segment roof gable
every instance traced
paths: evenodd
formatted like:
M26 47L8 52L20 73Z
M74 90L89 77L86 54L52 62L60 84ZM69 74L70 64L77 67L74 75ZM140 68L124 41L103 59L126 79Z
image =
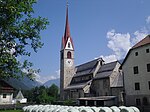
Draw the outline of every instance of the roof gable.
M65 44L65 49L74 50L73 41L72 43L72 38L70 37L68 37L68 39Z
M120 69L122 69L122 67L126 61L131 51L139 47L141 47L145 45L150 44L150 35L147 35L146 37L133 46L128 52L126 56L121 65Z
M133 49L147 44L150 44L150 35L147 35L147 36L136 44L130 49Z
M21 91L19 91L16 97L16 99L24 99L24 97Z
M11 85L4 80L0 80L0 87L3 87L6 88L4 87L13 88Z
M118 62L119 61L115 61L115 62L108 63L101 66L96 75L94 79L106 78L110 76L115 68Z
M5 93L11 93L16 89L14 88L5 81L4 80L0 80L0 93L4 92Z
M108 63L101 66L101 67L98 71L98 73L109 71L112 71L115 67L118 61L113 62L109 63Z

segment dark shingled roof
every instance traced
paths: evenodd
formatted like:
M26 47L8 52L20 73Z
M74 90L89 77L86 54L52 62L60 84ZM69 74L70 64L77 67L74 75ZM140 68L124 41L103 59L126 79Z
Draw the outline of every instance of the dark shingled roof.
M97 79L109 77L112 73L117 63L117 61L109 63L108 63L101 66L96 75L94 79Z
M75 75L73 76L76 77L81 76L93 73L95 71L98 61L101 60L103 61L102 58L98 58L98 59L93 60L84 64L77 66L76 67L77 70Z
M89 80L89 81L82 83L72 84L68 86L65 90L72 89L82 89L83 88L90 83L91 83L92 80Z

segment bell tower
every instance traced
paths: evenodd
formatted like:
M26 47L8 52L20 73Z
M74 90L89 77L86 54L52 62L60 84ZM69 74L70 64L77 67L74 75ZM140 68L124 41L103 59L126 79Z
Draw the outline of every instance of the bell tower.
M69 24L68 15L68 3L67 1L66 16L66 22L64 36L63 35L62 40L60 54L60 96L61 100L64 100L68 98L67 92L66 94L65 91L66 88L70 83L74 74L74 48L73 41L71 37Z

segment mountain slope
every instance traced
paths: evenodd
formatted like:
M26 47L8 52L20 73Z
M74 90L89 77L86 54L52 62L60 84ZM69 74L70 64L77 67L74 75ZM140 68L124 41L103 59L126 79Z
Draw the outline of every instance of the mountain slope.
M43 85L49 87L53 84L57 85L59 88L60 84L60 79L58 78L59 79L50 80L44 83Z
M16 89L21 90L19 89L24 90L28 90L34 88L34 87L42 85L41 83L35 80L33 81L29 79L29 78L24 76L24 78L17 79L11 78L9 80L5 80L6 82Z

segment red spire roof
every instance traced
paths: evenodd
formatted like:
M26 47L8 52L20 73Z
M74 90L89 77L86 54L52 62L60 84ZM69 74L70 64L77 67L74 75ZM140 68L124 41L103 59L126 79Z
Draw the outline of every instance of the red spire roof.
M67 5L66 18L66 23L64 36L65 42L68 38L68 37L72 36L70 34L70 30L68 17L68 5Z
M68 3L67 3L66 16L66 21L65 30L64 37L62 39L62 49L64 49L68 40L69 37L70 39L73 47L74 49L72 38L71 39L70 29L68 15Z

